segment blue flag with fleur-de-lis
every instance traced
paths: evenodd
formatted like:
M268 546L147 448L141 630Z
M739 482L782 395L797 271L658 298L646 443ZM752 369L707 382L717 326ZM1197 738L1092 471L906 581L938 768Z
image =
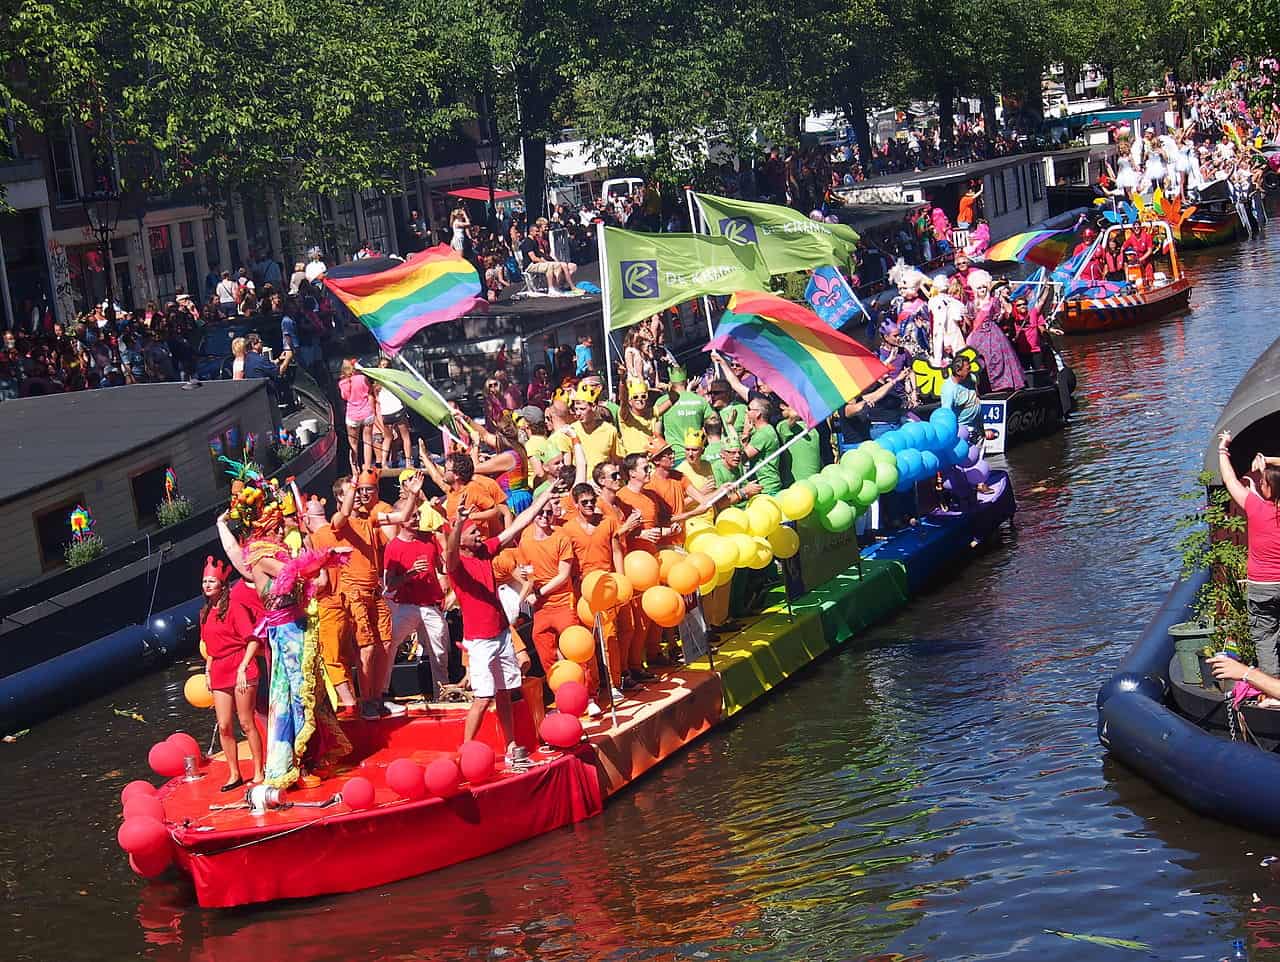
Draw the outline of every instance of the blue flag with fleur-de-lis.
M865 307L856 295L843 275L834 267L828 265L816 268L813 272L805 291L805 298L816 315L834 329L839 330L855 317L866 313Z
M753 246L758 249L765 266L772 275L830 264L848 264L859 239L857 232L847 225L812 219L802 212L780 205L747 201L694 192L694 197L702 212L706 233L723 237L740 246Z

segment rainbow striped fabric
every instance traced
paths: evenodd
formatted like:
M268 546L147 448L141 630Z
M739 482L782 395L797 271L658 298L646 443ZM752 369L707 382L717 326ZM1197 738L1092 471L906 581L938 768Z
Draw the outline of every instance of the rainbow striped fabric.
M706 350L716 349L733 355L801 416L808 426L816 425L890 372L872 352L846 335L834 330L807 308L769 293L739 292L733 295Z
M1032 231L1017 234L990 246L983 256L986 261L1011 261L1028 262L1051 269L1056 266L1068 255L1080 238L1073 229Z
M385 351L394 355L417 332L428 326L487 309L487 301L481 298L480 280L474 267L449 246L440 245L412 255L402 263L384 258L369 265L373 270L360 270L362 262L331 272L325 279L325 285L354 316L368 327Z

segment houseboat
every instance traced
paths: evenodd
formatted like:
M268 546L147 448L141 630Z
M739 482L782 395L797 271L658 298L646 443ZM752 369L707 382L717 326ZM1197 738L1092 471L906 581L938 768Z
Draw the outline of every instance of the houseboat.
M1091 334L1137 325L1162 318L1189 307L1192 284L1184 275L1175 249L1174 237L1168 223L1162 220L1144 221L1144 225L1156 231L1156 253L1150 278L1145 278L1135 271L1128 281L1113 284L1086 286L1078 293L1067 295L1056 308L1055 323L1066 334ZM1077 285L1096 257L1117 234L1126 239L1134 228L1134 224L1113 224L1102 230L1070 281Z
M284 408L266 379L152 383L23 399L0 403L0 444L8 453L0 489L0 520L9 539L0 562L0 733L9 733L123 683L194 645L186 633L199 606L199 577L205 557L218 549L213 520L225 508L231 479L221 455L240 460L247 453L267 469L317 487L336 458L332 411L319 388L299 371ZM162 528L159 523L174 500L185 500L190 515ZM68 545L90 537L101 541L77 552L80 563L68 566Z

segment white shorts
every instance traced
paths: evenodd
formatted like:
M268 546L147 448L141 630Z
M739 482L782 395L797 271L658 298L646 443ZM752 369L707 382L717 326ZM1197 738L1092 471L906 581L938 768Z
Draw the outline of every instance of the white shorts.
M345 419L345 423L348 428L354 428L372 425L374 423L375 419L374 415L370 415L362 420L353 420L349 418Z
M522 687L522 677L509 631L505 631L496 638L482 639L463 639L463 646L469 657L468 671L473 694L479 698L492 698L497 690L511 691Z

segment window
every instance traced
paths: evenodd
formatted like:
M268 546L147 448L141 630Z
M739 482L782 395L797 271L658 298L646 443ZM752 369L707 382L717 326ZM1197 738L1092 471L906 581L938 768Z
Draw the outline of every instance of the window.
M131 476L130 481L137 521L140 527L152 523L156 520L156 508L165 499L164 479L167 465L161 464Z
M179 224L179 234L181 246L184 250L189 250L194 246L193 235L193 223L189 221L184 221Z
M57 203L68 204L77 202L80 196L75 150L65 128L56 130L51 128L47 136L50 153L50 167L53 177Z
M1040 163L1035 163L1030 167L1031 175L1031 191L1033 201L1039 201L1043 199L1044 195L1044 169Z
M158 295L161 301L173 295L175 284L175 270L171 231L169 225L161 225L149 229L149 240Z
M203 233L206 250L206 260L211 269L219 267L221 260L221 252L217 237L216 228L212 218L203 220Z
M215 482L225 487L230 487L232 477L227 473L228 465L218 459L222 455L234 461L243 460L243 454L240 428L238 424L228 427L219 434L210 437L208 441L211 459L214 467ZM226 354L230 356L230 348L228 344Z
M448 361L432 360L432 374L431 376L433 381L445 381L451 378L450 365Z
M34 516L34 522L43 570L49 570L63 565L65 548L72 538L69 516L76 506L83 503L83 495L77 495L39 513Z

